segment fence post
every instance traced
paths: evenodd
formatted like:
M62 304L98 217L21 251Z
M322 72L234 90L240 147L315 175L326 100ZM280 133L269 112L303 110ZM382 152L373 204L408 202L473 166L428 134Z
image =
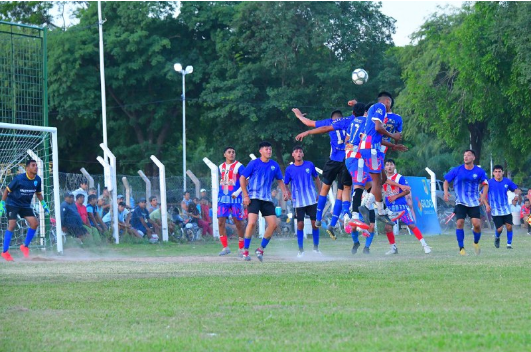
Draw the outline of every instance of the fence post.
M219 228L217 214L218 202L219 184L219 171L217 166L208 159L209 158L204 157L203 160L208 167L209 167L211 171L212 187L212 216L213 236L220 238L219 232Z
M46 233L45 219L44 210L42 206L39 201L39 221L40 245L43 246L45 241ZM44 168L42 159L35 153L30 149L28 149L27 152L30 156L33 159L37 162L38 170L38 176L42 179L40 180L44 180Z
M125 202L128 207L130 206L131 188L131 187L127 179L128 178L124 176L123 178L122 176L122 182L124 186L126 191L125 194Z
M159 175L161 206L160 204L161 215L162 237L163 242L168 242L168 228L167 205L166 189L165 170L165 166L153 155L150 156L151 160L156 164L159 169Z
M195 185L195 189L196 197L199 198L200 196L200 186L201 188L200 182L199 180L191 170L187 170L186 174L188 175L194 184Z
M93 188L94 186L94 180L92 176L87 172L85 168L81 168L80 170L83 175L88 181L89 188Z
M117 191L116 168L116 158L107 146L103 143L101 143L100 146L104 152L105 155L109 158L110 162L110 176L111 182L110 186L111 196L111 210L113 230L113 234L115 238L115 243L119 244L118 214L117 197Z
M139 170L138 169L138 173L142 179L143 179L146 185L146 198L148 201L151 196L151 182L147 176L145 175L143 171Z

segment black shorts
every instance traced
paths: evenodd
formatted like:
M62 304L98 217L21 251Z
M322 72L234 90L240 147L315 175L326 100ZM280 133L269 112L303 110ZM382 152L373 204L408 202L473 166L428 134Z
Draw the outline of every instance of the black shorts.
M36 217L33 208L18 207L9 205L6 205L6 212L9 220L16 220L18 219L17 214L21 218L32 217Z
M251 201L248 207L247 206L248 212L249 213L258 214L259 212L261 213L263 217L274 215L276 215L275 212L275 207L272 201L266 201L258 199L251 199Z
M322 175L323 177L323 183L330 186L334 180L338 179L338 189L343 189L343 183L342 181L343 177L343 173L346 171L348 174L344 161L338 162L340 161L334 161L329 159L324 166Z
M461 204L457 204L454 209L454 212L456 216L456 220L465 219L468 214L468 217L472 219L473 218L479 219L481 218L480 213L480 206L470 207Z
M368 222L372 223L375 223L375 210L371 209L373 210L369 210L369 219L370 221Z
M498 216L493 216L493 221L495 225L496 229L501 227L505 225L506 224L513 225L512 219L512 215L510 214L506 215Z
M296 214L296 218L298 222L303 222L306 214L307 215L309 216L311 220L316 220L317 204L313 204L305 207L295 208Z
M348 170L345 164L344 165L343 171L341 177L341 182L343 186L346 186L351 187L352 185L352 176Z

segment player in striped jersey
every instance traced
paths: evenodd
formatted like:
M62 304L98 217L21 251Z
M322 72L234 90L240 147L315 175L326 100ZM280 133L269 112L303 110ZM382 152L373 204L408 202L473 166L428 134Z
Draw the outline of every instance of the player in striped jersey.
M512 191L517 194L521 194L521 191L516 184L507 178L503 177L503 167L500 165L494 165L493 172L494 177L488 181L488 192L487 196L484 200L487 212L491 212L496 229L496 233L494 243L495 247L499 248L501 234L505 225L507 232L507 249L512 249L512 239L513 235L512 226L512 215L510 209L508 198L507 191Z
M303 243L304 237L304 219L307 214L310 218L312 226L312 234L314 247L313 251L320 254L319 247L319 228L315 226L317 207L317 190L321 190L321 183L314 165L311 161L303 161L304 153L301 146L294 146L292 156L294 159L294 163L286 168L284 182L287 188L291 182L291 191L288 195L288 198L292 198L297 220L297 238L299 250L297 257L302 258L304 251Z
M234 147L227 146L224 151L225 162L219 165L220 179L220 187L218 195L218 206L217 213L220 237L220 241L223 247L222 251L218 254L221 256L226 255L231 253L228 243L226 228L226 220L230 215L237 229L238 235L240 255L243 249L244 241L243 210L242 197L240 193L237 197L232 197L233 193L240 188L240 176L245 168L240 162L236 161L236 153Z

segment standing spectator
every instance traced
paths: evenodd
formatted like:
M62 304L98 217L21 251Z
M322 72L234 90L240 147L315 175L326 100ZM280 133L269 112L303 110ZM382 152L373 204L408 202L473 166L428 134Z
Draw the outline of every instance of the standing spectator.
M531 227L528 222L530 215L531 210L530 205L530 200L526 199L523 206L521 207L520 216L522 223L522 227L527 229L527 234L531 236Z
M94 240L96 244L101 244L101 240L98 229L92 226L91 226L90 222L88 218L88 214L86 206L84 205L85 201L85 197L83 193L78 193L75 198L75 203L78 212L87 231L91 236Z
M80 215L77 211L77 208L74 204L74 198L72 193L69 192L65 194L64 200L61 205L61 216L62 228L63 232L70 234L74 237L79 239L81 246L83 243L83 241L88 234L87 230L83 226L83 222Z
M211 210L209 206L209 200L205 198L202 198L200 202L201 216L202 220L206 222L209 226L209 229L212 225L212 223ZM212 229L209 230L212 231Z
M202 199L207 198L207 193L206 188L205 190L204 188L200 190L200 198Z
M149 205L147 209L148 209L149 213L151 213L155 210L159 209L157 197L155 196L151 196L149 199Z
M88 191L88 195L90 196L91 195L97 195L97 189L94 187L90 187ZM87 198L87 205L88 203L88 196Z
M278 193L277 189L273 189L271 192L271 195L272 201L275 207L277 207L279 206Z
M183 198L183 202L185 202L187 207L192 203L192 200L190 196L190 192L186 191Z
M518 203L518 198L520 198L516 195L512 200L512 202L510 206L510 210L513 218L513 222L515 226L517 225L521 225L521 221L520 216L521 207Z
M153 227L149 219L149 213L146 207L146 198L141 198L138 203L137 207L134 209L131 220L131 225L143 236L145 235L148 239L152 240L159 239L153 233Z
M82 178L80 182L80 186L79 188L72 192L76 202L77 204L77 195L79 194L83 194L84 196L84 205L86 206L87 204L88 196L87 192L88 188L88 183L86 179L84 178Z
M96 203L98 200L96 195L90 195L88 198L88 204L86 208L87 209L88 217L90 223L93 227L97 228L101 235L102 234L107 230L106 226L103 222L101 217L97 210L97 206Z

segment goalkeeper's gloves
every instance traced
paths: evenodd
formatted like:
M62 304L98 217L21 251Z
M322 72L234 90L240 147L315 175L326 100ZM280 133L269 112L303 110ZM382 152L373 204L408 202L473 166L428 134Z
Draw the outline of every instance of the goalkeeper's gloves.
M50 211L48 206L44 200L41 200L40 202L44 210L47 214L50 214Z
M5 207L5 201L1 200L3 201L0 201L0 217L3 216L6 210Z

